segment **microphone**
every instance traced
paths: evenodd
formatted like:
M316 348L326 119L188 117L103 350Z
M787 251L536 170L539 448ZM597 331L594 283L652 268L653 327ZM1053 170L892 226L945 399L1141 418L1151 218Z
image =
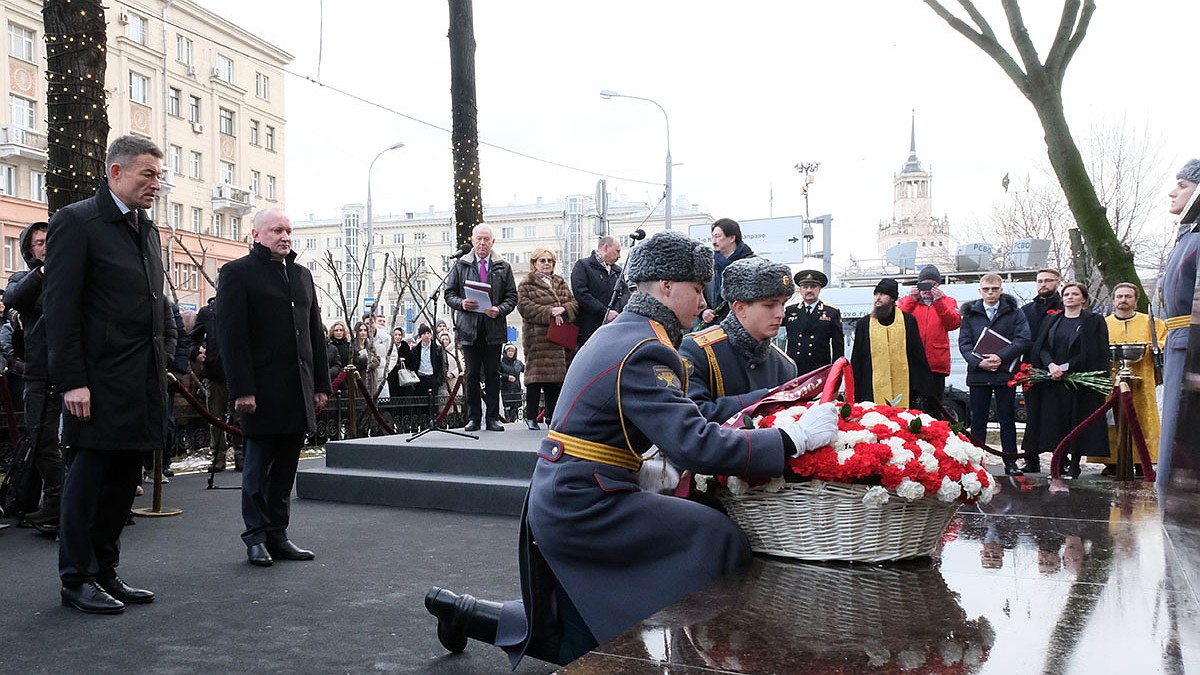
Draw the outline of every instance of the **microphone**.
M456 260L459 259L473 250L472 244L468 242L464 242L459 248L458 252L449 257Z
M638 228L629 234L628 236L631 241L638 241L642 240L646 238L646 232L642 228Z

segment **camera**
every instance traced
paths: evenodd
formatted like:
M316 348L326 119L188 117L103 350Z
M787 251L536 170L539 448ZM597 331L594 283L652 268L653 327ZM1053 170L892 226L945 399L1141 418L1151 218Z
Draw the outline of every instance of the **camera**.
M917 289L923 292L932 290L934 286L934 282L927 280L925 281L921 281L917 283Z

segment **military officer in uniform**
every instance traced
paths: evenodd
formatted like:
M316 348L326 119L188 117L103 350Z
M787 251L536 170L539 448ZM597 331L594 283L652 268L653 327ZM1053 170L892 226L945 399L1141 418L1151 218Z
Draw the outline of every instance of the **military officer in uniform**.
M685 336L679 351L689 367L688 397L695 401L704 417L715 422L724 422L746 406L755 402L771 390L797 376L795 361L772 342L779 329L785 313L784 304L794 293L795 288L788 265L757 257L732 262L722 273L722 296L732 309L719 325Z
M688 327L705 304L702 290L714 270L712 249L677 232L659 232L631 251L625 273L638 287L621 314L603 330L605 339L588 341L577 354L563 384L561 409L541 445L522 517L519 550L523 600L495 604L435 587L426 594L425 606L438 620L438 639L450 651L461 651L469 638L496 644L507 651L514 665L525 655L564 664L749 560L748 542L738 526L718 511L695 502L641 490L637 479L643 453L655 444L676 467L708 474L782 476L786 458L834 441L838 419L833 404L817 405L796 424L777 429L729 430L707 421L686 394L688 380L678 351L684 325Z
M832 363L844 355L845 341L840 311L837 307L823 302L819 298L820 290L828 284L828 277L818 270L801 270L795 274L794 281L800 292L802 302L788 308L783 321L787 336L787 353L795 361L798 373L802 375Z

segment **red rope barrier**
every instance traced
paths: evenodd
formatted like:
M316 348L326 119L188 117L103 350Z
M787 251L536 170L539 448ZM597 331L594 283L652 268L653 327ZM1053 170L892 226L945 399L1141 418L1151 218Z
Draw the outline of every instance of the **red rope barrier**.
M1089 425L1099 419L1103 419L1108 411L1112 409L1118 402L1120 392L1116 390L1102 406L1092 413L1063 438L1056 447L1053 454L1051 464L1051 479L1061 479L1061 461L1068 445L1081 435L1082 431Z
M454 386L449 394L448 400L436 419L436 424L442 424L453 405L455 397L456 397L463 382L463 376L460 375L457 379Z
M355 380L359 390L362 394L371 413L388 434L393 435L397 433L391 423L384 418L376 406L365 385L361 379Z
M185 387L172 375L168 374L169 382L174 388L174 390L182 395L188 403L212 425L227 433L231 433L239 436L243 435L240 429L224 422L218 418L201 403L190 390Z

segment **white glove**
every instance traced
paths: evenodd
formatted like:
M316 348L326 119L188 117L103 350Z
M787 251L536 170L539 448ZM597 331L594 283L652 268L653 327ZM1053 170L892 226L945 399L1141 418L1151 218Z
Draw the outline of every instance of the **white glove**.
M838 423L838 416L836 405L832 402L817 405L809 408L799 420L794 423L779 427L793 442L796 447L795 457L808 451L832 444L837 439Z

